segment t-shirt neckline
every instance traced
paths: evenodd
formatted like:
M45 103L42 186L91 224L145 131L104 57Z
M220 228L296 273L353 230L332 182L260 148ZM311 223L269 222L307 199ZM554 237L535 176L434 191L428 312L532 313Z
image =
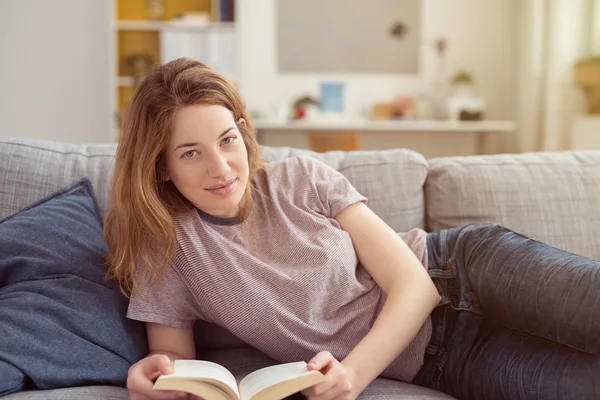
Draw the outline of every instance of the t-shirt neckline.
M241 223L241 219L239 216L229 217L218 217L207 213L198 208L196 208L199 217L205 221L216 225L229 226L237 225Z

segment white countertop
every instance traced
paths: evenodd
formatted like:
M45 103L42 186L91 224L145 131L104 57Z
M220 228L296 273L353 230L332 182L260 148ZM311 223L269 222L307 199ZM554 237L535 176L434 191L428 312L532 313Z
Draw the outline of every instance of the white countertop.
M381 121L363 120L351 120L341 119L339 120L294 120L281 123L259 120L253 121L254 127L260 131L354 131L358 132L363 131L392 132L514 132L518 126L515 121L493 120L471 121L448 121L426 120L385 120Z

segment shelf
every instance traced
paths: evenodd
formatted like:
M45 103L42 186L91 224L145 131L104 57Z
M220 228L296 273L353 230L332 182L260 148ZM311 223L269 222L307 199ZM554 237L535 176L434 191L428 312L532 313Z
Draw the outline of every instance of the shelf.
M493 120L471 121L448 121L426 120L400 120L382 121L362 120L364 119L353 120L349 118L331 119L317 119L313 121L307 120L298 120L283 122L272 122L261 120L257 120L253 121L254 127L261 130L284 131L350 131L365 132L369 131L386 132L443 132L447 133L456 132L501 132L510 133L515 131L517 127L515 121L499 121Z
M116 29L122 31L162 31L164 30L194 32L222 30L231 31L235 30L235 23L231 22L225 22L211 23L204 25L173 21L157 21L135 20L120 20L116 22Z
M116 77L117 86L122 87L131 87L135 86L134 83L134 77L132 76L118 76L120 77Z

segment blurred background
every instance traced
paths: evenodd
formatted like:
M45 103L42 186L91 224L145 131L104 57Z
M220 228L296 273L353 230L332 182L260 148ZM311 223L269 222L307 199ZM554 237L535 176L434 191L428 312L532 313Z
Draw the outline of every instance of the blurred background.
M600 149L600 0L131 0L0 0L0 135L21 136L78 143L118 141L122 114L134 90L152 66L186 55L204 62L231 80L241 92L263 145L309 148L316 151L403 148L415 149L427 157L577 149Z

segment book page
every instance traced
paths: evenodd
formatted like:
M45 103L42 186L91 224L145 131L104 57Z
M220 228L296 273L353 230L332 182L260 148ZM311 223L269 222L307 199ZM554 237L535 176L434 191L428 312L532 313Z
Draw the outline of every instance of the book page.
M221 382L212 380L208 381L194 380L186 378L160 379L164 377L159 377L152 388L155 390L180 391L192 394L204 400L239 400L231 391L226 392L219 387L211 384L214 382ZM221 383L222 387L227 386Z
M319 371L308 371L306 362L299 362L277 365L261 369L246 376L240 383L240 395L242 400L250 400L262 391L266 391L271 387L286 381L299 380L299 386L305 386L295 390L302 390L320 381L324 380L324 376Z
M174 360L174 373L167 375L161 375L160 379L171 379L186 378L195 380L218 381L222 382L235 393L239 399L239 393L236 379L227 369L220 365L212 362L197 360Z

